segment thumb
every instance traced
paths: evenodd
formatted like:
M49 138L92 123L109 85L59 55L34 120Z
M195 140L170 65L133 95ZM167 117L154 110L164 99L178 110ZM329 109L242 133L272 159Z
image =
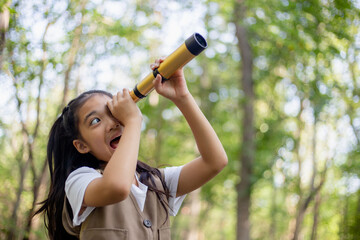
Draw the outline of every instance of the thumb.
M153 80L154 88L155 86L156 91L159 91L157 92L161 91L162 87L162 78L160 74L157 74L156 78Z

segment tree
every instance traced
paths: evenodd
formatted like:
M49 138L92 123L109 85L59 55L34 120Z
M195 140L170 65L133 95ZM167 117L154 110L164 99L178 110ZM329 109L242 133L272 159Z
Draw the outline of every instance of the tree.
M243 111L243 120L242 127L243 131L241 153L240 157L241 165L241 170L240 174L241 178L240 182L237 186L238 200L237 206L238 206L237 214L238 218L237 225L237 239L241 239L245 240L250 239L250 201L252 181L252 171L255 151L254 126L254 106L255 96L253 86L252 70L253 62L253 54L249 43L247 31L245 27L240 23L244 20L246 12L246 7L243 0L235 1L234 14L234 23L236 27L236 35L238 42L239 51L241 55L242 73L241 85L245 95L241 104Z

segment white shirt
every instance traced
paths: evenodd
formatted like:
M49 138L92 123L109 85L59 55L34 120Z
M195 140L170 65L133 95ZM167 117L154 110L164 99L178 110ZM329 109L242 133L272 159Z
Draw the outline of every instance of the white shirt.
M79 213L81 209L83 202L85 191L89 183L95 179L102 177L102 174L92 168L86 167L81 167L72 172L68 177L65 184L65 192L71 206L73 213L73 222L74 226L80 225L89 215L96 207L87 207L79 217ZM174 197L170 197L169 202L169 213L172 217L176 215L186 195L175 197L176 196L177 189L179 177L182 167L183 166L177 167L170 167L164 168L164 173L166 186L169 187L170 195ZM141 211L143 211L144 206L148 187L140 182L135 174L139 187L132 183L131 191L134 196Z

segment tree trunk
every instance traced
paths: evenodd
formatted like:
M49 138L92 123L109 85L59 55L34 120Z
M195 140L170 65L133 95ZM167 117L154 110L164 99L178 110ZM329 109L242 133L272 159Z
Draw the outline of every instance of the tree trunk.
M322 174L320 182L317 187L316 187L309 192L309 194L305 200L299 204L300 206L298 212L298 214L296 220L295 228L292 240L296 240L299 238L299 234L301 229L301 227L305 214L306 211L309 205L314 198L321 189L324 183L326 178L326 173L327 169L326 167L324 171Z
M14 204L12 213L11 217L11 221L12 225L6 238L10 240L15 238L19 234L17 230L18 212L19 207L21 202L21 197L24 190L24 186L27 172L29 167L33 166L33 146L37 133L38 128L35 127L34 134L30 134L21 112L22 101L19 96L18 85L17 81L10 71L7 70L8 75L12 78L15 91L15 98L17 102L17 109L19 113L20 117L20 121L22 133L24 137L24 150L27 153L22 155L18 161L19 163L19 168L20 174L19 185L16 196L16 200ZM36 122L36 126L39 124ZM34 141L29 140L33 139ZM21 236L21 231L20 234Z
M356 210L354 214L354 224L353 228L354 230L354 234L353 239L360 239L360 233L359 229L360 223L360 191L359 189L357 193L358 197L357 202L357 206Z
M5 34L8 29L9 25L10 13L8 8L9 2L8 4L4 4L0 10L0 69L2 69L3 55L4 47L5 49L6 36Z
M314 198L314 197L318 192L321 188L324 182L325 178L323 179L322 179L320 184L315 188L311 191L304 201L301 203L299 208L298 213L296 220L295 228L292 240L297 240L299 237L300 232L304 217L307 209L309 205Z
M317 238L317 231L319 219L319 210L321 203L321 196L320 192L318 192L315 197L314 211L313 222L311 238L311 240L316 240Z
M339 227L340 227L340 240L346 240L348 239L349 231L348 216L348 212L349 198L348 196L344 196L344 199L342 199L344 203L344 206L342 210L342 222Z
M241 128L243 130L242 139L242 145L239 159L241 163L240 175L241 179L239 184L237 184L237 192L238 196L237 201L237 240L246 240L250 239L250 212L251 198L250 200L252 181L252 171L255 153L254 126L254 94L252 74L253 68L253 60L252 51L248 40L246 28L241 25L245 15L245 7L242 0L235 1L234 14L234 22L236 30L236 35L238 42L238 48L241 54L242 72L241 84L244 91L244 98L240 104L241 108L243 111L243 120Z
M17 213L20 205L21 199L21 195L24 189L24 181L27 170L29 166L29 162L22 163L24 158L24 152L23 147L21 151L22 153L17 159L19 166L19 170L20 174L19 178L19 185L16 194L16 200L13 206L11 217L11 224L10 228L7 233L7 240L11 240L15 238L17 230ZM24 147L27 144L23 144Z
M47 52L45 38L47 34L48 30L52 23L53 22L48 22L42 37L42 48L43 52L41 70L39 75L40 81L39 79L38 94L36 104L36 112L37 116L36 119L36 123L34 131L33 136L34 141L29 145L31 159L33 159L33 154L34 145L36 141L35 140L37 137L38 131L40 124L40 118L41 92L44 80L44 72L48 62L47 59ZM38 198L38 191L41 183L45 174L47 163L46 158L41 169L40 176L37 174L35 165L33 160L31 162L31 167L33 178L33 201L32 206L28 213L26 226L25 229L25 239L27 239L31 229L32 216L34 212Z
M67 67L65 71L64 83L63 94L63 98L61 102L62 103L59 107L58 112L61 112L61 110L65 105L68 101L69 96L69 92L70 74L74 65L75 64L77 55L81 45L81 39L83 27L83 23L85 19L85 8L88 1L89 0L82 0L80 3L80 10L79 10L82 14L81 21L74 31L74 37L71 44L71 47L68 54L68 63Z
M49 177L47 169L47 162L45 158L42 168L41 172L39 177L36 178L34 183L33 190L33 199L32 206L28 213L27 219L27 223L25 229L25 233L24 240L31 239L30 235L32 227L33 219L34 221L33 216L35 212L37 203L38 203L39 199L43 199L45 196L45 187L47 184L48 177Z
M293 236L293 240L297 240L299 236L304 216L307 209L307 208L317 192L315 192L315 179L317 174L316 147L317 143L316 138L317 132L316 123L317 125L317 120L316 116L314 116L315 118L313 127L312 146L312 174L311 178L309 194L307 198L303 201L302 202L303 197L301 194L300 197L298 212L296 219L295 227Z
M360 225L360 190L358 190L357 208L354 212L353 221L353 225L348 223L348 216L349 218L348 209L348 203L350 197L346 196L346 211L343 217L346 224L343 228L345 229L344 234L341 235L343 239L349 239L350 237L353 239L360 239L360 231L358 230ZM359 129L355 126L354 120L356 117L356 110L358 105L354 102L353 104L348 104L347 114L350 118L350 124L354 133L356 140L357 149L360 149L360 133ZM356 73L357 63L356 59L350 59L351 54L348 53L348 58L349 69L350 74L353 84L353 96L357 95L359 88L357 82L357 75ZM357 47L353 45L347 50L349 52ZM360 52L357 50L355 50L355 54L358 54Z
M303 130L304 132L305 125L303 121L301 119L301 115L303 114L304 108L304 99L302 99L300 103L300 110L297 116L296 117L297 125L298 127L294 135L294 142L295 140L294 147L294 155L297 162L298 168L296 182L296 189L295 193L300 197L302 196L301 175L303 167L302 168L303 164L302 159L300 151L300 146L302 135ZM291 220L293 221L289 221L288 228L288 235L287 233L289 240L293 235L293 231L295 228L295 220ZM296 82L296 78L292 81Z

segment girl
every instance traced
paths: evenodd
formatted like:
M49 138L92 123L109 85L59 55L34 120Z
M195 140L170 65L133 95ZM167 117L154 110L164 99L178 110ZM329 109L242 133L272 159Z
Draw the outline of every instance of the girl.
M227 156L215 132L199 108L188 90L182 69L178 69L168 81L163 82L159 74L154 81L155 90L161 95L169 99L180 109L192 131L200 154L199 157L183 166L160 169L153 168L137 160L139 147L142 118L141 112L130 96L129 91L124 89L113 96L105 91L87 91L70 102L63 110L62 114L55 122L50 132L47 155L51 177L51 184L48 196L36 214L46 212L45 222L50 239L170 239L169 215L176 215L186 194L200 187L221 171L227 164ZM158 67L163 60L158 58L151 66L152 70Z

